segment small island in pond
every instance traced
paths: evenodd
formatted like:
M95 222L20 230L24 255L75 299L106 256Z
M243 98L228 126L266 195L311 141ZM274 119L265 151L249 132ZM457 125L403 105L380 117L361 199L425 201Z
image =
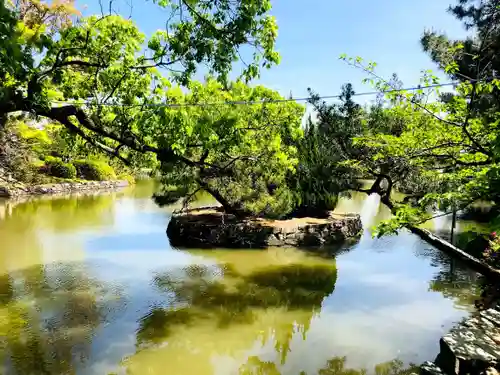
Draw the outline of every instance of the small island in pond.
M215 207L208 207L192 210L172 216L166 231L172 245L179 247L194 247L203 248L212 247L235 248L264 248L270 246L291 246L312 247L326 245L333 245L341 243L348 239L357 237L362 229L360 215L350 214L345 215L333 214L326 218L316 218L308 217L285 220L272 220L257 218L242 219L230 214L224 213L222 209Z

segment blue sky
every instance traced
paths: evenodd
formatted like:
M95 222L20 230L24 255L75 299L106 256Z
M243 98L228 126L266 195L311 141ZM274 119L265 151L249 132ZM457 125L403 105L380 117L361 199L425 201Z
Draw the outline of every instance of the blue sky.
M357 92L372 91L360 82L366 75L338 59L340 54L346 53L350 56L359 56L378 63L378 72L387 78L395 71L407 86L417 85L421 69L437 69L421 49L419 39L425 29L433 29L446 32L449 37L464 37L465 31L460 23L445 11L452 0L379 0L375 1L363 0L309 0L305 1L291 0L272 0L273 7L272 14L277 18L279 33L276 47L282 57L281 64L263 72L260 79L256 81L287 95L291 92L294 97L306 96L308 86L323 95L330 95L338 93L343 83L352 82ZM163 26L167 16L165 12L150 1L138 0L121 0L133 2L132 17L142 31L148 35ZM99 13L99 0L78 0L79 5L85 4L87 8L84 14ZM115 1L115 9L128 16L131 8L123 2L118 7Z

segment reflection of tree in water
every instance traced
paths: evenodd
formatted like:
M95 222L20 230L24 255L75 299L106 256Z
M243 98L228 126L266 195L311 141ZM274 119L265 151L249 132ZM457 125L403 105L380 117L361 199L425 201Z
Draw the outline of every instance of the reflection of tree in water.
M0 234L3 242L4 238L19 241L25 232L34 230L47 229L62 232L66 232L81 229L107 226L112 225L114 220L114 208L116 193L95 192L91 194L85 194L66 196L32 198L22 201L11 203L1 218Z
M311 318L320 309L323 299L334 290L337 274L335 263L331 261L320 264L292 264L261 267L244 274L237 271L227 263L219 267L202 266L198 265L158 275L154 281L156 286L174 299L175 309L155 308L141 320L137 336L138 346L142 348L169 341L170 354L161 354L162 359L175 353L175 360L195 362L211 368L210 357L215 354L224 355L235 351L240 344L242 351L260 339L263 344L272 340L283 364L289 351L291 339L296 334L305 334L309 328ZM178 330L201 327L214 324L212 329L223 330L234 327L230 332L238 336L237 341L223 340L194 342L184 334L174 335ZM263 318L270 311L279 314L270 319ZM206 355L206 358L193 358L195 347L198 356ZM240 331L242 325L253 327L245 331ZM203 351L203 345L207 345L207 350Z
M66 231L94 225L100 226L111 223L113 219L113 196L89 196L82 197L39 199L19 202L6 212L0 223L0 236L2 244L0 255L0 374L72 374L78 366L85 362L89 354L92 337L97 327L122 304L119 300L108 300L115 293L104 289L99 281L91 278L86 270L76 263L44 265L44 253L39 234L40 230L47 228L57 231Z
M336 279L336 269L334 265L307 265L294 264L282 266L273 266L258 270L248 275L240 275L229 265L223 265L218 271L212 267L196 265L187 267L180 274L168 273L155 277L155 283L160 289L174 294L176 304L188 306L174 310L166 310L156 309L142 320L139 332L139 342L161 340L169 333L169 327L179 323L188 324L195 319L215 319L220 327L226 327L233 323L252 321L254 309L278 308L311 310L311 314L319 307L324 297L333 291ZM290 330L294 330L291 323Z
M309 374L304 371L294 374L288 375L365 375L369 372L363 368L357 369L345 367L347 358L345 357L334 357L328 360L325 365L314 374ZM238 375L285 375L278 368L274 362L268 361L262 361L258 356L253 356L248 358L247 362L239 368ZM376 375L409 375L415 373L419 373L418 366L411 364L406 367L402 361L396 359L391 361L382 363L376 365L373 372Z
M5 368L2 373L15 374L74 374L76 368L88 359L93 334L100 325L123 305L115 291L106 290L98 281L88 276L87 271L78 265L59 265L37 266L0 277L0 292L2 296L0 310L0 348L4 355L1 359Z
M240 367L239 371L239 375L282 375L276 365L273 361L262 361L258 356L252 356L248 358L246 363ZM302 375L301 373L296 375Z
M449 256L443 252L432 248L417 249L416 255L430 260L431 265L439 269L434 276L429 285L430 290L442 293L444 297L452 299L457 307L468 309L474 304L481 294L480 277L476 272L469 268L461 262Z
M70 231L76 229L91 227L101 227L104 225L109 225L113 223L113 212L115 197L116 193L110 193L104 194L96 193L77 196L53 197L47 197L44 199L28 200L17 205L13 211L13 215L18 216L29 216L31 221L41 228L50 228L59 231Z

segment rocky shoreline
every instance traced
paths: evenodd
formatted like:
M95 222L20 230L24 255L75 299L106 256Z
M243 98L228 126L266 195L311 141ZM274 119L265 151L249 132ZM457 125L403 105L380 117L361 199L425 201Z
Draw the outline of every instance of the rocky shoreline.
M360 215L332 215L327 219L305 218L296 218L288 220L238 219L232 215L224 214L217 207L196 209L187 213L175 215L171 218L167 228L167 234L172 246L190 248L265 248L271 246L286 246L315 247L325 245L335 245L358 236L362 229Z
M426 375L498 375L500 368L500 305L496 303L496 306L475 314L457 325L447 334L440 339L440 351L434 362L426 362L420 368L420 373Z
M10 187L0 186L0 198L13 198L27 196L47 195L68 194L84 191L108 190L120 188L129 186L129 182L125 180L117 180L115 181L93 181L75 182L59 183L43 185L26 186L18 187L8 186Z

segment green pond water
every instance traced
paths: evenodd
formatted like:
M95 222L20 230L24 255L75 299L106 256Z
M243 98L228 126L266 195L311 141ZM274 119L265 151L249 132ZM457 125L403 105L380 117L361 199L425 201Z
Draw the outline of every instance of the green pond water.
M155 186L151 183L143 183L123 191L83 196L35 199L23 202L0 201L0 374L73 374L258 375L401 374L411 372L411 364L433 359L438 351L438 340L451 326L469 314L479 293L479 275L409 233L373 240L367 230L358 243L316 254L292 249L244 250L184 250L171 248L165 232L173 208L158 208L150 198ZM367 228L389 215L375 196L353 195L352 199L342 199L337 211L359 212ZM438 229L448 226L446 218L432 224Z

